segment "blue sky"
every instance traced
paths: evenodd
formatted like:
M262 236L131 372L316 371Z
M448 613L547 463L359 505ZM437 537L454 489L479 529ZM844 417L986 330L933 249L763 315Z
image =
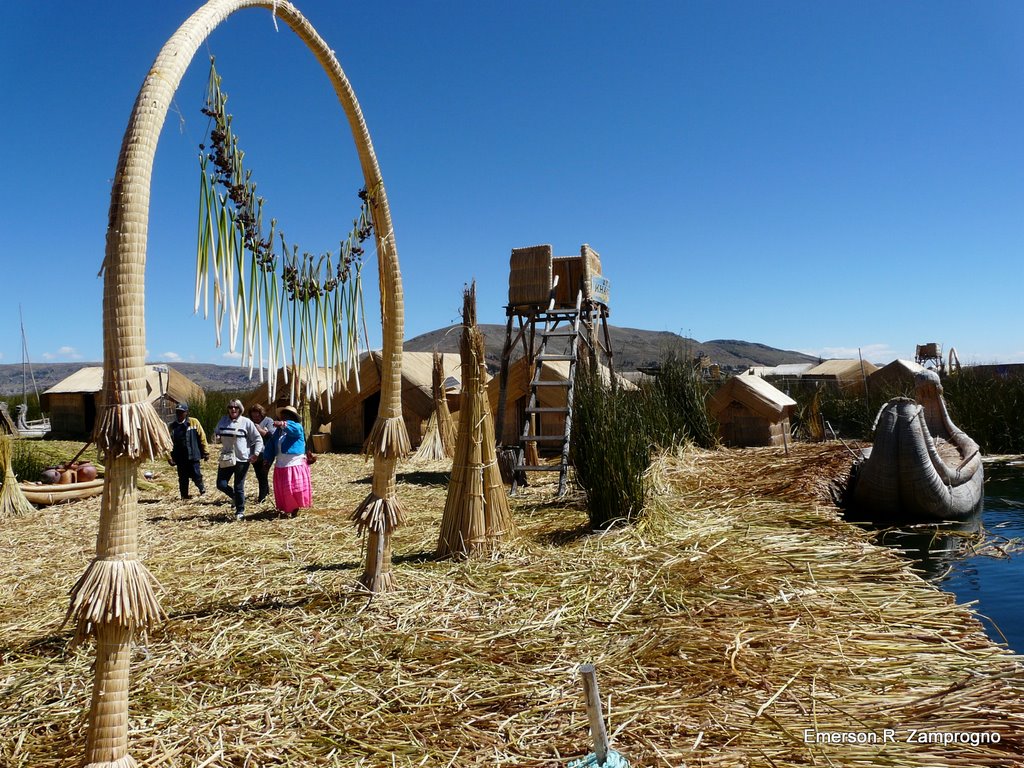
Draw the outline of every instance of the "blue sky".
M510 249L551 242L557 254L575 254L584 241L599 251L612 288L612 324L676 332L701 340L736 338L825 356L912 357L915 344L933 340L956 348L964 362L1024 361L1020 314L1024 242L1024 4L1013 2L759 2L348 2L301 0L297 5L335 50L362 104L389 192L405 289L407 338L457 321L463 283L476 278L481 322L503 322ZM0 251L8 300L0 306L0 363L20 363L19 299L33 361L101 359L101 263L112 175L132 102L158 50L198 3L54 2L10 4L0 31L0 74L6 106L0 128ZM361 181L350 133L325 75L295 36L263 9L245 9L226 21L209 39L250 169L289 239L314 252L336 247L357 211ZM213 324L192 315L198 176L196 153L207 124L200 112L209 67L202 49L181 86L160 140L153 180L146 284L148 359L228 363L229 351L215 346ZM379 341L373 264L367 282L372 342Z

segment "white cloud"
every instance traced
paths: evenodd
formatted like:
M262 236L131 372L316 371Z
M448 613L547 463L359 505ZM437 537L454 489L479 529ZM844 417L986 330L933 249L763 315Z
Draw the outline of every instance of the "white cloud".
M242 357L242 353L238 352L232 352L228 351L223 353L222 356L223 358L233 360L240 360Z
M55 354L48 352L44 352L39 356L44 360L50 361L55 359Z
M69 360L81 360L83 356L73 346L63 345L57 351L57 356L65 358Z
M160 354L161 359L171 362L180 362L183 358L176 352L171 351Z

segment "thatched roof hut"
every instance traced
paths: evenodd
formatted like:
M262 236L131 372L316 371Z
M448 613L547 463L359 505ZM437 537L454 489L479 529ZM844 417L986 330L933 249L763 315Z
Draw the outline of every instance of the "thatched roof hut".
M286 371L283 367L277 370L277 377L274 398L270 398L269 380L260 383L246 400L245 405L247 409L256 404L264 406L268 415L275 418L277 409L285 405L294 405L302 415L308 404L309 412L309 422L304 424L310 433L316 433L329 428L330 414L324 413L322 407L326 402L324 396L328 389L328 383L334 380L334 372L327 368L290 368ZM312 384L307 386L307 380ZM336 390L339 386L335 383Z
M351 376L345 388L337 387L330 401L330 412L326 411L327 397L321 397L321 418L330 423L331 442L334 449L360 448L370 433L380 404L382 359L380 350L361 354L358 371L359 386L357 391L355 379ZM402 358L401 398L403 415L412 445L417 447L422 439L423 431L433 409L432 380L432 352L405 352ZM460 355L446 352L442 355L447 386L461 386L461 370Z
M80 369L48 389L40 397L41 409L50 416L51 434L55 436L76 439L86 439L91 435L98 410L102 404L103 366L88 366ZM168 421L172 418L175 406L180 402L188 402L205 397L201 387L178 371L165 365L146 365L146 388L148 401L152 403L161 417Z
M872 373L868 377L868 383L869 391L873 394L894 393L901 391L912 392L914 387L914 375L925 368L914 361L902 359L896 359Z
M846 391L863 392L866 377L880 368L867 360L851 359L833 359L824 362L804 372L800 378L803 385L814 386L820 384L831 386Z
M741 447L783 445L790 430L790 417L796 406L796 401L761 377L753 375L740 375L729 379L723 383L710 399L708 405L711 415L718 421L720 438L726 446Z

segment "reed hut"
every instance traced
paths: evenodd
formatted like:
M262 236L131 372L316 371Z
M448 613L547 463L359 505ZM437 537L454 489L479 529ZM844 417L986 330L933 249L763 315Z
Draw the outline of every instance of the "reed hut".
M320 403L322 418L330 423L331 443L335 450L358 449L362 447L374 424L380 403L383 359L380 350L361 355L358 370L358 386L355 378L351 375L345 387L336 387L327 412L327 397L322 397ZM432 383L433 375L433 352L405 352L402 357L401 388L402 413L411 444L414 448L420 444L434 406ZM446 353L441 355L446 375L446 389L461 385L461 368L460 355L453 353Z
M831 387L844 392L854 394L863 393L866 379L871 374L880 368L867 360L851 359L833 359L824 362L804 372L800 378L803 385L811 389L820 386Z
M278 408L288 404L296 407L305 420L308 414L308 422L303 424L310 433L315 433L321 430L326 423L329 430L330 414L324 413L325 394L330 390L329 383L334 381L334 372L326 367L277 369L274 397L270 397L269 381L261 382L248 398L245 404L247 409L253 405L258 404L265 407L268 415L275 417ZM333 388L341 388L336 382Z
M913 392L915 374L924 370L923 366L914 361L902 359L896 359L875 371L868 376L868 390L873 394L902 391L909 393Z
M103 368L99 366L88 366L80 369L44 392L40 397L40 405L43 412L49 413L52 436L71 439L88 439L92 433L103 396ZM179 402L190 402L204 397L203 389L183 374L165 365L144 365L146 398L163 420L170 421L173 417L174 409Z
M709 412L718 421L720 438L725 445L731 447L746 447L784 445L790 432L790 418L797 405L795 400L759 376L743 375L727 379L709 399Z
M501 438L503 444L513 444L522 433L527 405L530 398L530 387L533 371L525 357L520 357L509 364L504 421ZM550 436L564 435L565 414L557 413L538 414L535 434ZM566 387L541 387L537 393L539 407L564 408L566 404ZM541 381L567 381L569 374L569 361L547 361L541 363ZM497 414L500 395L499 378L494 378L486 385L491 412ZM615 373L616 386L626 390L635 390L638 386ZM607 365L599 364L599 370L602 381L609 386L612 378Z

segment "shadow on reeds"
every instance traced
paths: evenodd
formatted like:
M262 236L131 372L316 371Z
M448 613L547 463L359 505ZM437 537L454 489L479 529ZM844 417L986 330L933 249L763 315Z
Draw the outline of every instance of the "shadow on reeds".
M182 516L158 515L147 518L147 522L154 523L168 522L177 523L184 523L201 521L214 525L239 522L243 524L247 522L280 520L282 516L275 510L270 509L251 513L245 513L243 521L236 521L233 511L229 510L210 513L199 513Z
M168 614L164 627L168 632L172 631L171 622L178 621L187 622L219 615L242 614L270 611L280 611L310 606L323 596L319 594L310 594L288 600L275 598L247 601L240 603L224 602L209 604L193 610ZM162 628L158 628L156 632L160 632Z
M343 562L345 563L313 564L303 566L301 570L308 572L321 572L355 570L363 567L362 562ZM405 563L418 564L436 560L434 551L422 551L403 554L397 554L392 557L392 564L401 564Z
M550 531L546 531L533 538L537 543L545 545L558 547L565 546L594 533L588 524L582 524L573 528Z
M362 564L358 562L343 562L345 563L313 564L304 566L300 569L307 572L323 572L336 571L355 570L361 568Z
M449 482L450 472L442 471L433 471L415 470L407 472L398 472L396 475L397 482L418 486L436 486L447 487ZM357 484L372 484L372 475L353 481Z

